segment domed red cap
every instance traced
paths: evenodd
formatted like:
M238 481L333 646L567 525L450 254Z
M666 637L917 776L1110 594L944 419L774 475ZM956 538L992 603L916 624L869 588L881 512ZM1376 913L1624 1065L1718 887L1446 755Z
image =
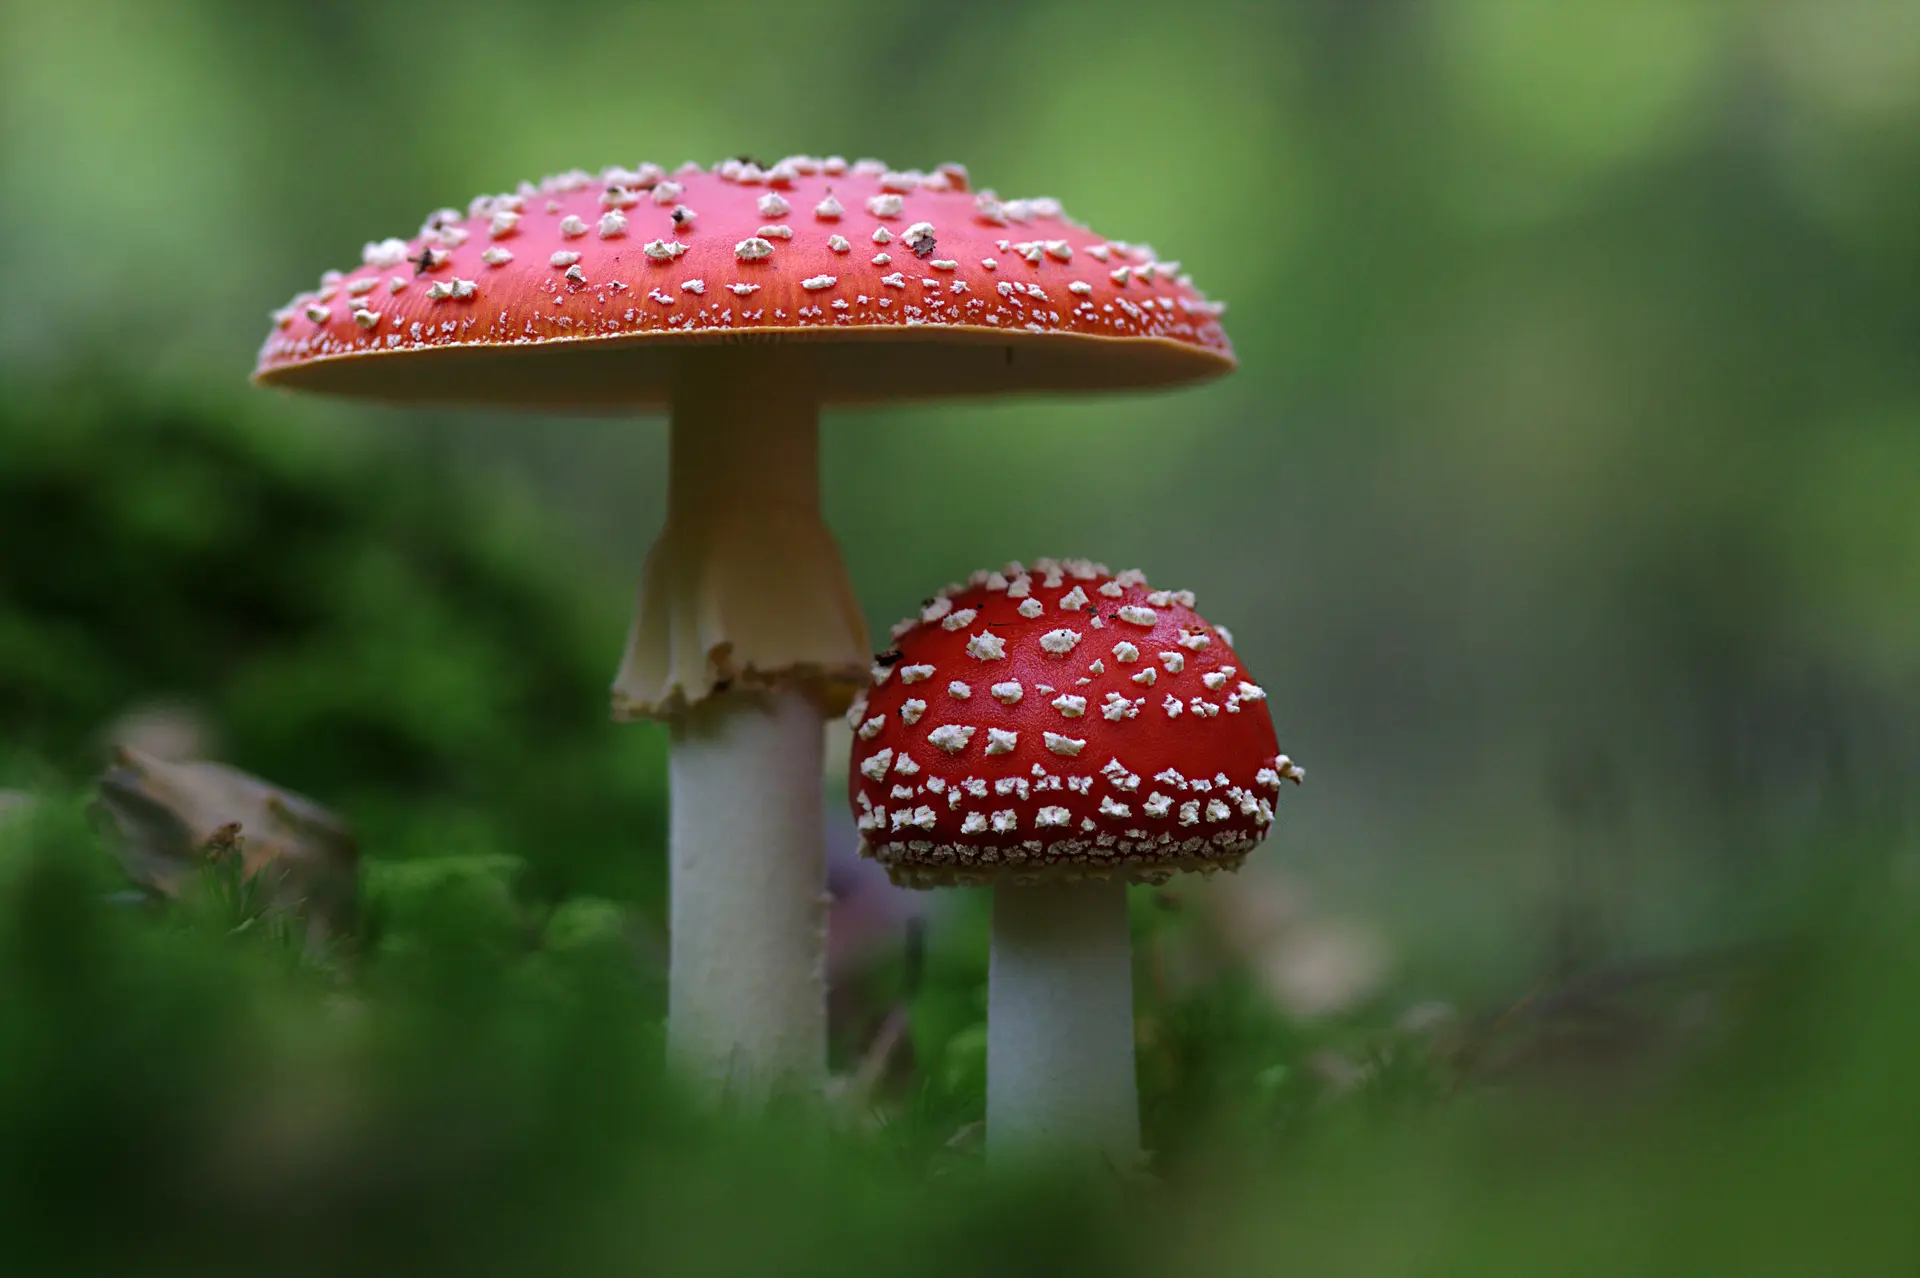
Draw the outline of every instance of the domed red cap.
M1303 775L1279 750L1264 691L1245 671L1225 631L1195 613L1191 593L1152 590L1139 572L1116 573L1086 560L1039 560L1029 569L1016 563L944 591L896 629L897 647L875 662L872 687L848 714L855 731L849 790L865 853L886 864L896 884L920 887L998 877L1069 877L1117 873L1138 881L1162 881L1175 870L1235 868L1268 831L1280 783Z
M1053 199L1011 200L971 190L964 168L895 172L879 162L794 156L765 169L743 160L667 173L657 166L564 174L432 214L414 237L368 243L359 268L328 275L276 313L255 374L264 383L383 398L559 406L663 403L670 389L676 350L753 335L822 341L815 384L826 401L862 401L1010 391L1166 385L1214 376L1234 367L1218 312L1173 262L1070 221Z

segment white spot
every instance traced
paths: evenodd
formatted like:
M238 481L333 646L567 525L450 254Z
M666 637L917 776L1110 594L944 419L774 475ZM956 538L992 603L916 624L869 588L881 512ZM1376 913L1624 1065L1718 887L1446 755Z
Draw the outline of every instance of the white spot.
M1120 619L1133 624L1145 627L1151 627L1156 623L1157 615L1153 609L1136 605L1121 606L1118 612Z
M1131 663L1137 661L1139 654L1139 650L1136 645L1126 641L1122 641L1113 646L1112 652L1118 662L1125 663Z
M814 212L816 217L822 220L838 220L844 213L844 206L829 192L815 207Z
M1131 676L1132 681L1144 687L1152 687L1156 681L1158 672L1152 667L1147 667Z
M1037 598L1028 597L1023 599L1018 608L1019 614L1023 617L1031 619L1041 616L1044 610L1043 606Z
M1107 796L1102 796L1099 807L1100 815L1119 818L1126 818L1132 815L1130 806L1126 804L1117 802Z
M1227 820L1232 814L1229 806L1218 798L1213 798L1208 800L1205 811L1206 819L1216 822Z
M870 779L878 781L884 777L893 759L893 749L884 748L862 761L860 765L860 771Z
M1089 674L1097 676L1105 673L1105 666L1103 660L1097 658L1089 665Z
M1102 708L1103 717L1110 721L1117 721L1123 718L1130 719L1137 716L1144 699L1132 700L1117 692L1109 692Z
M943 628L949 631L957 631L970 624L977 615L977 610L969 608L960 610L952 613L943 619L941 623Z
M771 191L760 196L756 203L757 209L761 216L771 218L784 217L791 209L791 203L779 194Z
M919 664L899 667L899 673L903 684L913 684L924 680L932 676L936 668L930 664Z
M872 717L861 723L858 729L858 736L863 740L870 740L883 729L886 717L883 713Z
M942 259L932 259L929 264L933 269L943 271L954 271L957 267L957 262L952 260Z
M1018 564L1009 564L1011 571L1007 574L1011 579L1007 587L1009 598L1025 598L1029 596L1031 589L1031 579Z
M872 264L878 266L888 266L891 262L891 255L884 252L874 254L871 260Z
M890 287L901 288L906 288L903 274L896 272L882 277L881 283Z
M977 798L985 798L989 792L985 781L977 778L967 778L960 783L968 795Z
M1202 681L1205 687L1211 690L1218 690L1226 684L1227 676L1219 671L1214 671L1202 675Z
M1184 655L1176 651L1168 650L1157 654L1158 659L1163 663L1169 675L1176 675L1182 672L1184 668Z
M1125 266L1121 266L1110 272L1110 277L1115 284L1125 286L1131 275L1131 269Z
M1044 738L1047 749L1056 754L1066 756L1077 756L1084 748L1087 742L1083 739L1075 739L1046 731Z
M971 726L948 724L936 728L929 733L928 739L930 743L950 754L958 753L965 748L976 729Z
M736 296L747 296L759 290L761 286L757 284L747 283L734 283L727 286Z
M750 237L737 243L734 250L737 258L744 261L751 261L763 259L771 255L773 251L773 245L763 238L757 237Z
M983 630L970 638L966 647L967 654L978 660L984 661L1005 658L1005 640L989 631Z
M408 284L408 280L402 276L397 275L390 278L388 282L389 292L396 294L404 290Z
M972 812L965 815L961 828L962 834L978 834L987 831L987 820L983 814L976 812Z
M486 264L492 266L499 266L511 261L513 257L512 252L497 246L492 246L482 252L481 257ZM356 285L364 284L369 289L377 281L367 280L365 281L356 281Z
M759 227L756 233L761 238L790 240L793 234L792 229L784 225L767 225Z
M1257 685L1242 681L1238 684L1237 693L1241 699L1251 701L1265 700L1266 696L1264 689Z
M902 212L905 205L900 195L891 193L883 193L869 198L866 202L866 207L869 213L878 218L898 217Z
M580 260L581 255L578 251L555 251L550 257L550 266L557 268L561 268L573 265Z
M844 237L836 234L829 238L828 246L831 251L844 254L850 251L851 243Z
M596 229L600 238L615 238L625 234L628 224L625 214L616 209L606 211L599 220Z
M1089 601L1089 597L1081 586L1076 585L1072 590L1058 600L1058 606L1064 610L1077 611L1084 607Z
M1041 648L1050 654L1062 656L1072 651L1082 638L1081 633L1065 627L1048 632L1040 637Z
M1202 633L1190 632L1183 628L1179 633L1178 643L1182 647L1197 651L1203 649L1209 645L1210 641L1209 637Z
M1010 753L1016 748L1019 735L1018 731L1010 731L989 727L989 741L985 751L989 755L998 755Z
M1215 717L1220 713L1220 706L1195 696L1189 702L1189 708L1196 716Z
M1172 804L1172 798L1156 791L1143 804L1143 811L1146 816L1154 818L1162 818L1166 817Z
M581 267L576 264L568 268L565 273L566 278L577 283L585 283L585 277Z
M325 324L330 320L331 314L330 308L316 304L310 304L303 309L306 317L315 324ZM429 286L429 296L435 296L433 290L444 287L437 282ZM437 296L446 296L445 292Z
M1085 697L1069 694L1063 694L1053 700L1050 704L1061 713L1063 717L1071 718L1083 716L1087 703Z
M872 242L882 245L889 243L893 238L892 234L886 227L877 227L872 235Z
M588 224L576 215L569 214L560 221L558 229L562 236L568 238L575 238L585 235L589 229Z
M1195 800L1189 800L1181 804L1178 811L1178 822L1183 826L1191 826L1199 823L1199 802Z
M893 771L898 774L911 776L919 773L920 767L903 749L898 754L894 763Z
M1017 681L1007 681L994 684L990 687L990 694L996 699L1007 705L1017 704L1024 696L1023 686Z
M803 279L802 287L810 291L819 291L833 286L837 281L837 277L830 275L819 275Z
M1002 810L993 812L991 820L993 830L997 833L1011 832L1017 828L1017 813L1013 810Z
M1170 693L1164 699L1162 705L1164 712L1171 718L1176 718L1183 712L1183 705L1177 697Z
M696 295L703 295L705 291L705 284L703 279L694 278L685 281L680 285L683 290Z
M1049 806L1040 809L1036 815L1035 824L1039 828L1056 827L1064 827L1071 824L1071 813L1065 807Z
M948 686L949 695L957 699L969 699L972 694L971 686L964 682L956 680L950 682Z
M1073 250L1066 240L1051 240L1045 242L1044 248L1047 255L1061 262L1070 261L1073 255Z
M664 206L674 203L683 192L684 188L681 184L668 180L664 180L656 183L652 189L652 199L655 204Z
M1091 285L1085 281L1075 280L1068 284L1069 291L1075 294L1084 296L1092 293L1093 289Z
M1196 598L1192 591L1181 590L1179 591L1153 591L1149 593L1148 602L1157 607L1164 607L1175 604L1190 608L1196 605Z
M935 241L934 228L931 223L922 221L910 225L901 237L904 245L918 257L926 257L933 249Z
M376 326L381 318L381 314L364 308L358 308L353 311L352 317L355 323L364 329L370 329Z
M909 725L917 723L924 713L928 705L924 700L910 699L903 703L900 712L903 722Z
M651 259L657 261L670 261L687 252L687 246L680 242L657 239L647 243L644 247L645 254Z
M386 269L399 266L408 259L408 247L404 240L391 238L375 242L368 242L363 248L363 263L379 269Z

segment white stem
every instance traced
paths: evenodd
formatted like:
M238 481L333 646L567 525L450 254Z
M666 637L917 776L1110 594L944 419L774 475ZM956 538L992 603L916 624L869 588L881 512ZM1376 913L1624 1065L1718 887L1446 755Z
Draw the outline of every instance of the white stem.
M1130 946L1125 882L1117 880L994 887L989 994L987 1120L988 1151L993 1158L1098 1156L1127 1171L1139 1160L1139 1128L1135 1065Z
M615 718L664 718L672 724L670 856L672 929L668 1045L673 1062L707 1093L752 1107L779 1091L818 1093L825 1083L825 873L823 814L823 718L840 713L867 678L869 649L862 616L819 508L818 403L809 353L763 345L719 347L684 354L673 390L668 516L648 559L637 613L613 692Z
M824 945L827 909L822 796L823 733L818 706L801 692L732 694L707 700L674 719L671 757L669 1050L675 1065L710 1097L754 1106L781 1092L817 1095L824 1082L826 1061Z

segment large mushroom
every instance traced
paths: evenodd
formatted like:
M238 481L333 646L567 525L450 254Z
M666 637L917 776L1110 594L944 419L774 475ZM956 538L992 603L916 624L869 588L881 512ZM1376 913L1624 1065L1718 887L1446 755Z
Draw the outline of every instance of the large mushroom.
M254 376L268 385L393 401L480 404L544 410L670 410L671 456L666 524L648 559L636 618L612 695L616 718L665 718L672 726L670 1050L678 1061L714 1086L749 1100L784 1085L810 1089L824 1078L822 719L844 709L867 674L865 630L835 545L818 512L818 415L822 405L1018 392L1160 387L1210 378L1234 367L1217 312L1173 263L1067 220L1057 202L975 193L957 164L928 173L796 155L764 168L743 158L669 173L654 165L564 174L430 215L416 236L367 243L359 268L329 274L276 313Z
M1126 884L1164 882L1173 872L1234 870L1269 831L1281 782L1304 775L1278 748L1264 689L1249 677L1224 628L1205 622L1188 592L1151 589L1141 573L1073 559L1014 563L946 589L894 629L895 646L874 665L871 688L848 712L855 729L849 789L864 848L902 886L991 885L994 890L989 995L987 1133L993 1155L1093 1153L1130 1168L1139 1154Z

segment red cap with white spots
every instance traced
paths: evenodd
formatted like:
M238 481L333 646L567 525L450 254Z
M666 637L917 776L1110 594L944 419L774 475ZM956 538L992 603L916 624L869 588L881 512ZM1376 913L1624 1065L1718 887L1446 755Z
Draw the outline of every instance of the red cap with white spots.
M1304 774L1279 750L1264 691L1246 672L1226 632L1198 615L1190 592L1153 590L1141 574L1080 560L1039 560L1029 568L1016 562L948 588L894 630L898 646L875 662L870 688L848 713L855 732L849 792L866 854L884 863L896 883L915 887L984 882L1003 876L1037 879L1120 875L1156 883L1177 870L1235 868L1270 828L1279 786Z
M815 381L825 402L853 402L1028 390L1104 389L1178 384L1221 374L1235 366L1216 303L1204 299L1176 262L1159 259L1151 248L1096 235L1049 199L1015 200L972 189L961 166L898 172L877 161L793 156L765 168L744 159L668 173L656 165L567 173L431 214L416 235L367 243L359 267L327 275L276 313L255 373L263 383L388 399L586 407L664 403L671 389L675 350L750 334L817 341Z

